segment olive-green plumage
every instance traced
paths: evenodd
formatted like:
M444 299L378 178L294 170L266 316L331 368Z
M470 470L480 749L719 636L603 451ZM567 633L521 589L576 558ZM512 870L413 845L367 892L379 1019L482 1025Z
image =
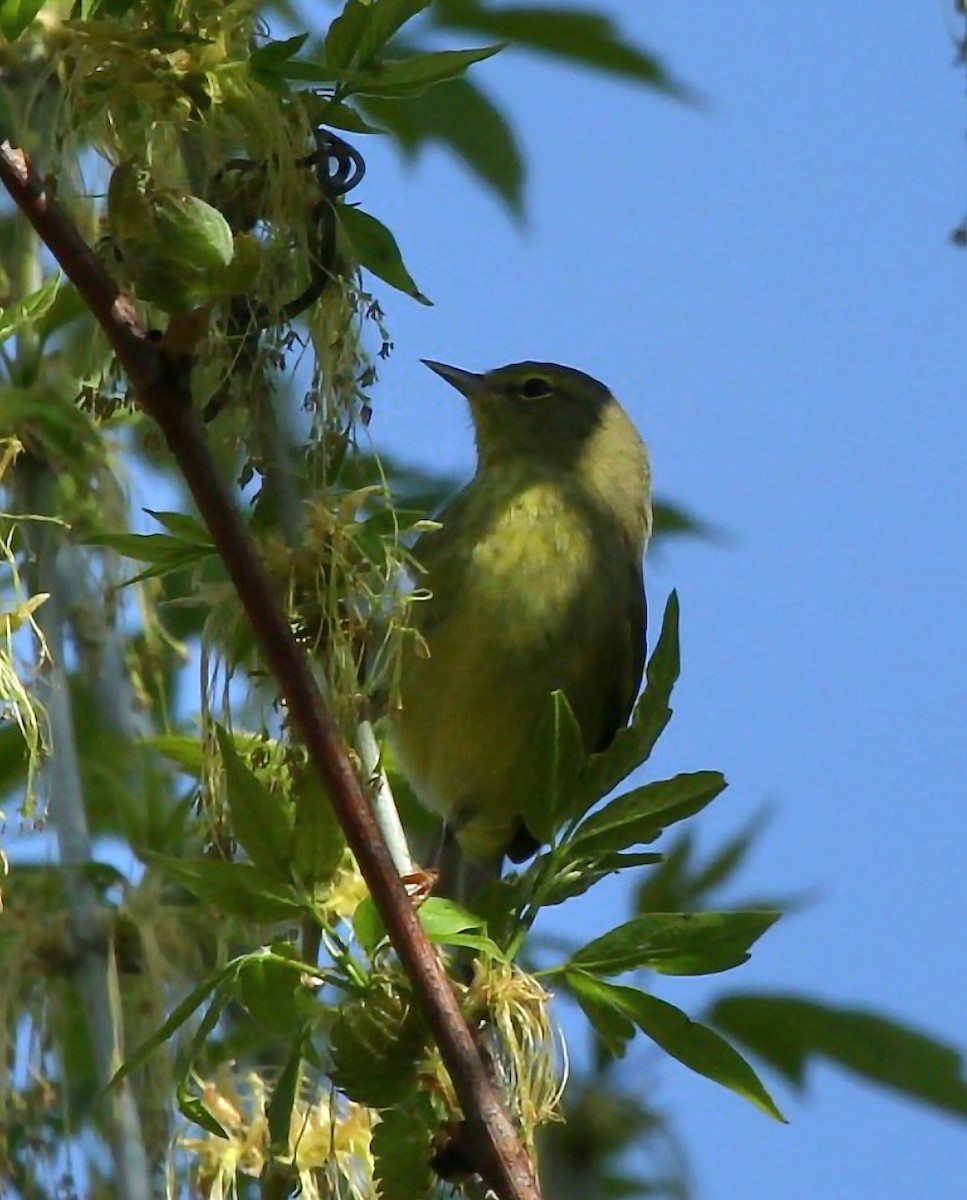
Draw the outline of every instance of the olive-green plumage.
M394 739L403 768L422 803L445 818L459 848L478 867L497 870L505 852L524 857L535 844L522 826L520 788L535 729L554 690L562 688L575 712L588 752L603 749L628 717L641 680L645 648L645 607L641 559L651 530L650 471L646 448L627 415L605 386L576 369L528 361L479 375L429 361L428 365L469 399L476 433L478 467L473 480L438 517L442 526L423 535L415 547L431 597L414 608L421 639L405 656Z

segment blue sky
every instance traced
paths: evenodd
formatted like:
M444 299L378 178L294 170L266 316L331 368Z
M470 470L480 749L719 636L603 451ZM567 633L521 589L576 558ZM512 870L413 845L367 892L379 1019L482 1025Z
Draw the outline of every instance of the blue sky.
M604 379L622 399L651 445L658 488L728 531L727 544L674 544L647 566L653 613L673 585L682 596L684 669L673 722L652 765L658 771L722 768L732 787L696 824L710 847L767 803L775 808L742 894L813 893L814 904L780 923L731 979L667 981L662 993L692 1013L722 987L794 990L888 1012L965 1047L967 801L966 525L961 491L967 438L964 254L947 239L967 208L966 76L955 68L953 4L766 4L749 0L671 5L629 0L601 6L705 95L702 109L508 52L476 70L514 117L530 161L529 224L523 231L442 152L430 150L414 173L400 169L390 148L369 146L370 174L359 197L392 226L433 310L385 295L397 348L376 393L372 430L378 442L410 459L466 475L473 469L470 423L458 397L417 363L426 356L478 370L527 357L568 362ZM890 1200L963 1194L963 1125L821 1067L803 1104L776 1088L793 1124L782 1129L731 1095L669 1063L657 1099L674 1110L689 1144L704 1200L870 1196ZM589 934L606 928L613 892L581 909Z

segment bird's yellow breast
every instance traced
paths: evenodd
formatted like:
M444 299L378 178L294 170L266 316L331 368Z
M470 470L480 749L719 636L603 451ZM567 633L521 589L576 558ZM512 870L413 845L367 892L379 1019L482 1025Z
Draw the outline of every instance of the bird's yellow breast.
M496 517L470 551L463 588L463 623L488 628L502 647L511 648L516 642L531 644L535 627L551 632L567 612L592 567L592 526L587 514L579 511L555 483L538 483L525 488L498 509Z
M488 838L498 850L506 843L521 805L514 780L550 692L595 668L594 638L612 622L619 598L601 582L597 553L615 530L560 484L539 481L498 498L486 487L477 498L472 485L452 519L426 541L424 558L431 595L420 620L426 653L411 652L404 661L403 708L396 721L396 744L405 770L425 805L446 816L483 813L470 824L481 843L479 855L486 858Z

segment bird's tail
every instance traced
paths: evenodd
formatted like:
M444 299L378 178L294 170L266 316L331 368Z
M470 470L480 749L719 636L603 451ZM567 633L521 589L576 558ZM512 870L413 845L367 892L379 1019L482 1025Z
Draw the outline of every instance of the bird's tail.
M447 824L444 830L436 865L438 872L438 880L433 892L438 896L466 905L483 887L500 876L504 855L482 862L474 860L461 848L454 829Z

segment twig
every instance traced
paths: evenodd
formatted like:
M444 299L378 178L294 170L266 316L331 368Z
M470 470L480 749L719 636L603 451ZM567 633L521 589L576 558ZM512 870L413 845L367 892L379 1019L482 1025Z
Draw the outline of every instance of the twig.
M339 730L317 687L308 662L292 636L242 518L219 475L202 422L190 403L190 358L166 351L159 337L145 331L130 300L122 295L65 213L46 194L22 151L5 141L0 144L0 179L42 238L104 330L145 411L158 423L212 536L316 768L328 786L338 817L440 1050L463 1111L473 1166L502 1200L540 1200L531 1162L488 1074L449 981L414 912L350 760Z
M405 834L387 776L382 766L380 750L372 724L367 718L360 721L356 731L356 748L372 793L372 803L375 816L399 874L404 877L414 874L414 867Z

